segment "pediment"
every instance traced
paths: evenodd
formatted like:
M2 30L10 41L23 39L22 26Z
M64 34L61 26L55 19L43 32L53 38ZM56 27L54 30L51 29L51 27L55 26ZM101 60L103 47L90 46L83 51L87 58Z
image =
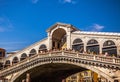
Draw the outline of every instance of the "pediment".
M77 30L81 31L80 30L76 28L72 25L70 24L63 23L57 22L59 23L56 23L47 29L47 32L51 32L51 31L59 26L62 26L66 28L71 28L71 31L79 31Z

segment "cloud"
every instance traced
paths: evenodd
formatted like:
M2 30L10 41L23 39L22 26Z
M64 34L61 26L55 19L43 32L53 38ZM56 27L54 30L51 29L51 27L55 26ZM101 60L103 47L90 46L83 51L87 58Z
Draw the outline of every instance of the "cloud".
M63 3L66 4L64 3L76 4L76 1L74 0L59 0L59 2Z
M100 31L105 27L98 24L94 24L93 27L93 31Z
M0 19L0 32L10 31L13 27L12 23L10 21L7 17L3 16L1 16Z
M93 24L93 25L86 28L86 30L91 31L97 31L97 32L101 31L106 27L98 24Z
M39 0L32 0L33 5L34 4L38 3Z

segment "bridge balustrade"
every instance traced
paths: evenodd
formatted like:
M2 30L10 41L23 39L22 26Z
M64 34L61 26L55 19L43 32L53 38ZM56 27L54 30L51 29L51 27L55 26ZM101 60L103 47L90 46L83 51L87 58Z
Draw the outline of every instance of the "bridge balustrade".
M65 50L64 55L67 56L77 57L77 53L73 52L66 51Z
M11 70L17 69L18 65L20 68L23 68L19 66L21 66L26 64L39 58L42 58L56 56L57 57L58 56L62 56L75 57L76 59L76 57L81 59L90 60L98 61L107 63L107 62L112 64L116 64L120 65L120 58L108 57L106 57L98 55L87 54L74 52L70 51L55 51L46 53L41 53L31 56L32 57L27 57L27 58L17 63L16 63L9 67L3 68L5 69L0 70L0 74L3 73L4 73Z
M116 58L115 61L116 64L120 64L120 58Z
M85 54L82 53L78 54L78 57L84 59L94 60L94 55L89 54Z

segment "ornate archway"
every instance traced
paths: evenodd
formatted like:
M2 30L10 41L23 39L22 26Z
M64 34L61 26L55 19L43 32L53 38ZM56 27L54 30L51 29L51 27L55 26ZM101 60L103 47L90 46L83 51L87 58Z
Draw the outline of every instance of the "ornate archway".
M78 38L73 41L72 49L76 51L79 51L81 54L84 50L84 45L82 40Z
M21 56L20 61L21 61L27 58L27 54L25 53L24 52Z
M52 49L62 49L67 48L67 44L66 41L67 37L66 32L64 29L60 28L59 28L55 30L52 35Z
M47 46L45 44L41 44L39 48L39 52L43 51L47 51Z
M105 41L103 45L102 52L103 54L108 53L109 56L117 56L117 48L115 44L112 40L108 40L106 41Z
M88 41L86 49L88 53L99 54L99 45L97 40L93 39L92 39Z
M18 57L14 57L12 61L12 64L18 63L19 61Z
M32 49L29 54L29 57L35 55L37 53L35 49Z

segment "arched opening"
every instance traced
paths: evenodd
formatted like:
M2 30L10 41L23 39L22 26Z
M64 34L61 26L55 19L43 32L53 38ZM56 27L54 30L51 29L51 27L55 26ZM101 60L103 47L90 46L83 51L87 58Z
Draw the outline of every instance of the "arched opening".
M117 48L115 44L112 40L108 40L106 41L105 41L103 45L102 52L103 54L108 53L109 56L117 56Z
M47 48L45 44L41 44L43 45L40 45L39 49L39 53L42 51L46 52L47 50Z
M80 51L78 52L83 53L84 49L83 41L80 39L78 38L73 41L72 49L76 51Z
M18 57L14 57L12 61L12 64L18 63L19 62Z
M98 42L94 39L92 39L88 41L86 49L88 53L99 54L99 46Z
M6 60L4 68L5 67L9 67L10 65L10 60Z
M64 82L77 82L78 79L81 82L98 82L98 80L99 78L97 73L93 71L87 69L83 67L71 64L63 63L46 63L48 64L44 64L36 67L24 72L25 73L21 73L23 74L19 76L14 82L20 82L24 79L25 79L27 73L29 73L31 82L63 82L64 79ZM73 78L71 80L67 79L69 80L65 79L68 77L70 76L70 78ZM72 74L76 74L77 72L77 76ZM103 80L105 81L108 79ZM101 76L100 78L102 79Z
M29 58L30 57L36 54L37 53L35 49L32 49L29 54Z
M24 52L21 56L20 61L21 61L27 58L27 54L25 53Z
M59 28L53 32L52 37L52 49L63 49L67 48L66 37L67 39L66 31L64 29L60 28Z

